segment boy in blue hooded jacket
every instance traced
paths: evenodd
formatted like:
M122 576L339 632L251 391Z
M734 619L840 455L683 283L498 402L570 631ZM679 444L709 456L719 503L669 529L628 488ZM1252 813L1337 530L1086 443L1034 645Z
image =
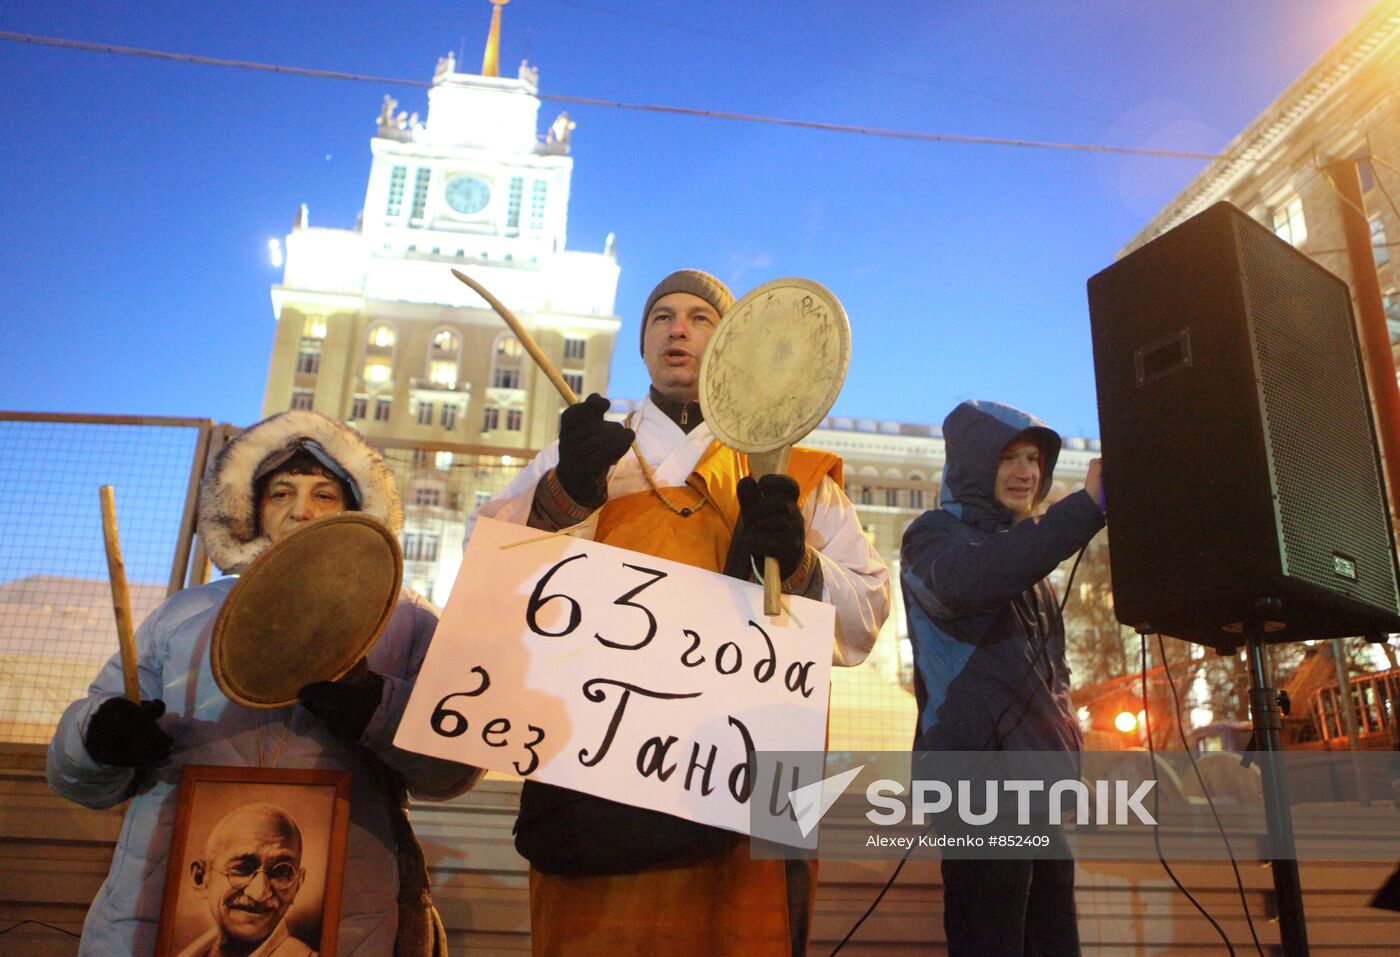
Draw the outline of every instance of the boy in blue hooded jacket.
M906 530L901 549L901 579L914 654L918 718L914 746L918 751L1078 751L1083 741L1070 698L1063 623L1047 575L1091 540L1104 524L1100 460L1091 461L1083 490L1065 497L1035 519L1034 512L1049 490L1062 440L1040 420L1007 405L975 400L958 405L943 423L946 457L939 508L925 513ZM1073 895L1074 863L1062 845L1051 855L1025 860L943 859L944 923L951 955L1079 955Z

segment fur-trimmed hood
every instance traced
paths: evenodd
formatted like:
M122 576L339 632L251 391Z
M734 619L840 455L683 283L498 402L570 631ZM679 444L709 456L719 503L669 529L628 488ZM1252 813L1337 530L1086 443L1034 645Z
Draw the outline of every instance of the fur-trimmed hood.
M294 410L274 415L246 429L222 450L200 485L198 532L212 561L227 574L238 574L270 544L270 538L257 532L257 506L254 500L254 476L261 462L299 441L309 439L319 444L353 479L360 493L360 510L384 523L395 534L403 525L402 503L392 474L379 452L370 446L357 431L322 414L310 411Z

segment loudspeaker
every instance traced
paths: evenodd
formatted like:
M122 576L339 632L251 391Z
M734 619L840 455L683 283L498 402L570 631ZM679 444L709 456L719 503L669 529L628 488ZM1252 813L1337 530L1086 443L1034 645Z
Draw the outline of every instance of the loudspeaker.
M1271 642L1400 631L1395 552L1348 287L1239 209L1221 202L1169 231L1088 280L1116 616L1125 624L1232 651L1242 643L1242 622L1262 623Z

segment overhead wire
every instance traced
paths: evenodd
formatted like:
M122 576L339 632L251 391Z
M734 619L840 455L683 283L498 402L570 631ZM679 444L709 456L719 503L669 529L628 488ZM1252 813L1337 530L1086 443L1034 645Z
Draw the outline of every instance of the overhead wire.
M798 128L836 133L923 142L1011 147L1176 159L1207 160L1232 159L1231 155L1195 151L1158 149L957 134L875 127L661 104L640 103L591 97L536 93L539 99L555 102ZM253 61L213 57L1 31L0 40L104 54L150 58L176 62L329 79L429 88L430 82L355 73L261 63Z

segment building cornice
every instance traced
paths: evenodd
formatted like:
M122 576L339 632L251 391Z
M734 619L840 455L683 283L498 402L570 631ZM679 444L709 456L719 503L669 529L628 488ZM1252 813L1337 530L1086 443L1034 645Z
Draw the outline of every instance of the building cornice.
M1353 77L1359 67L1385 50L1400 37L1400 7L1391 2L1380 2L1367 12L1357 23L1224 148L1221 158L1212 161L1117 254L1121 257L1218 201L1230 192L1293 135L1297 128Z

